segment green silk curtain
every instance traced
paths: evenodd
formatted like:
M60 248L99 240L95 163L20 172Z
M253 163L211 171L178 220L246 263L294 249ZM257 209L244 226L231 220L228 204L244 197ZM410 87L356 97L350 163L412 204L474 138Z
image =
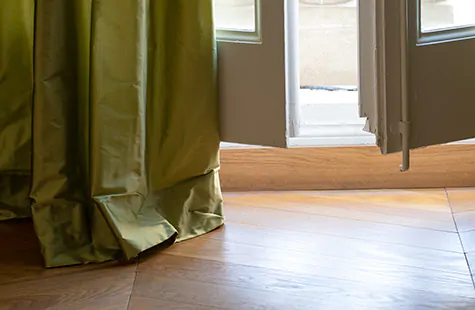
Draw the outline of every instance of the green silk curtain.
M212 0L1 0L0 5L0 221L31 216L47 267L60 266L135 257L141 252L162 243L185 240L213 230L223 224L221 192L218 177L219 161L218 154L219 142L217 109L216 52L212 15Z

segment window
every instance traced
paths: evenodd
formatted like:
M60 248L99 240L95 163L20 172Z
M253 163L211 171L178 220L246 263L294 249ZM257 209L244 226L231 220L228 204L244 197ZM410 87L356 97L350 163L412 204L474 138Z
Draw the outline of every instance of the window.
M404 115L410 115L411 133L406 149L421 146L470 138L472 123L466 113L475 112L467 108L469 84L475 79L475 61L468 51L474 51L474 0L402 0L386 1L370 0L360 1L359 10L356 0L216 0L218 32L222 34L218 48L220 61L220 86L222 109L222 131L225 141L284 147L304 146L371 144L375 142L374 136L362 130L366 120L357 114L370 118L365 127L373 132L384 152L400 151L403 147L400 121L405 124ZM259 32L258 40L234 39L224 33L230 29L243 29L242 33ZM456 118L463 119L455 130L450 129ZM240 21L237 26L232 20Z
M299 105L301 119L299 136L294 140L295 144L307 146L361 145L374 144L374 137L363 130L366 121L358 116L358 96L358 13L356 0L299 0L299 32L300 84L301 88Z
M256 12L257 12L255 0L215 0L215 27L219 30L231 31L254 32L256 29Z
M475 1L471 0L424 0L421 5L421 28L422 32L428 32L440 29L465 26L475 24Z

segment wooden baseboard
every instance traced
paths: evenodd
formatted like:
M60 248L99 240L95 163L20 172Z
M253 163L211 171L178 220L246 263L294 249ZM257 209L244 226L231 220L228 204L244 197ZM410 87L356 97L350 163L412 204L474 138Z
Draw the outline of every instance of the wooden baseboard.
M221 170L220 174L223 191L260 191L283 190L322 190L347 189L417 188L468 187L475 187L475 145L446 145L415 150L411 155L411 168L409 172L402 173L398 170L402 155L398 154L382 156L377 147L302 148L294 149L275 149L271 148L255 149L221 149Z

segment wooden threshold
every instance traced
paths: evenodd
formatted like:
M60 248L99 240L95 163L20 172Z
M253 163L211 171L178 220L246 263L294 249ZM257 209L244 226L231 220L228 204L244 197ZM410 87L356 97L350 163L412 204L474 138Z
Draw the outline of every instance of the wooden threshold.
M475 187L475 145L469 145L451 145L437 146L415 150L411 155L411 168L409 172L402 173L398 170L401 159L401 154L382 155L377 147L298 148L292 149L277 149L271 148L249 149L221 149L221 184L224 191L315 190L357 189L414 188Z

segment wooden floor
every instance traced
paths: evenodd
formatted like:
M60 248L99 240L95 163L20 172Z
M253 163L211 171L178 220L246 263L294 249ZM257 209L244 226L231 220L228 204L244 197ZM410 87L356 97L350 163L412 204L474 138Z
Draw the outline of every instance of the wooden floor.
M124 264L112 263L44 270L30 221L0 223L0 309L166 309L193 310L216 309L345 309L475 309L475 293L470 266L475 272L475 189L425 190L247 193L225 195L227 224L208 235L175 245L165 250L155 250L130 263Z

